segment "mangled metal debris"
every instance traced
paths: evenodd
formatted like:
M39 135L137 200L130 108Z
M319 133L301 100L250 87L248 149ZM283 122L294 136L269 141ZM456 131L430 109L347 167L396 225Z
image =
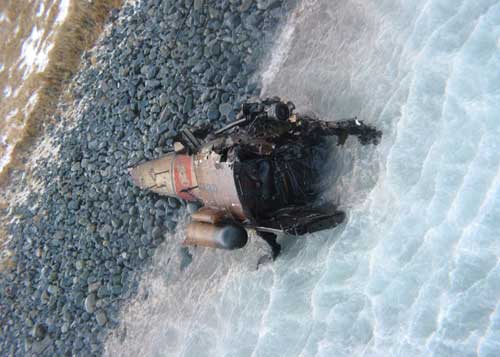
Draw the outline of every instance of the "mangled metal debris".
M202 207L191 216L192 221L187 226L184 244L204 246L231 250L243 247L248 239L248 230L253 230L272 246L275 257L281 248L276 241L276 234L282 232L293 235L301 235L334 227L344 220L346 214L331 204L318 204L317 199L323 188L321 169L331 150L328 137L338 136L337 144L342 146L349 135L356 136L361 144L378 144L381 137L380 131L355 119L332 122L323 121L294 112L295 106L290 102L284 102L276 97L244 103L234 122L212 133L207 127L181 131L174 145L174 151L161 158L135 166L130 171L134 183L140 187L167 196L174 196L184 200L198 202Z

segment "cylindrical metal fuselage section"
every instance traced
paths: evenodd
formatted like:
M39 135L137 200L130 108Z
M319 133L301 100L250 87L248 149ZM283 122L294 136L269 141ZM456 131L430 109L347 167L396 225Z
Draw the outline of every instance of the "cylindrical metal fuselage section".
M227 162L220 162L220 156L212 151L201 151L193 156L171 153L161 158L143 163L131 169L130 173L135 184L143 189L147 189L162 195L173 196L190 201L202 201L205 206L221 210L228 216L241 222L246 218L236 188L233 169Z
M194 201L199 199L191 192L198 187L194 170L192 157L187 155L179 155L172 153L161 158L143 163L131 169L131 175L135 184L142 188L147 189L162 195L171 196L175 196L188 201Z
M172 196L176 196L176 193L173 182L173 169L176 156L175 154L168 154L158 159L145 162L131 168L129 172L135 185L141 188L153 191L161 195Z

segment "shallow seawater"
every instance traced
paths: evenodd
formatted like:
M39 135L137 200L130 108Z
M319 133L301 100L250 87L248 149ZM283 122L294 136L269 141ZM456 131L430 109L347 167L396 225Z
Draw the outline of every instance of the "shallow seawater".
M496 0L457 1L445 0L414 1L308 0L298 6L263 70L264 94L284 96L294 101L300 111L314 111L320 118L337 119L355 116L379 127L385 134L378 147L361 147L352 139L334 153L331 189L325 194L340 202L349 215L345 225L300 239L285 239L283 253L277 261L258 270L250 269L245 250L233 253L196 250L193 262L181 273L175 244L167 244L158 250L151 272L142 280L139 297L123 310L123 326L107 340L108 355L196 356L500 356L500 139L500 2Z
M0 172L10 159L10 154L16 142L22 134L27 117L36 104L41 82L37 76L47 65L49 52L53 46L54 36L67 15L70 0L16 0L9 2L0 2L0 34L2 38L0 45Z

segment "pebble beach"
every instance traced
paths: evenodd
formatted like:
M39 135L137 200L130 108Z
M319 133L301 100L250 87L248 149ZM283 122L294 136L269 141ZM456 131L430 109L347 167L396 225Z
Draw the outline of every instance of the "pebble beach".
M195 0L175 1L143 0L124 4L121 9L112 11L105 30L95 47L82 55L81 68L67 87L73 101L61 103L39 142L50 142L51 150L31 161L30 175L17 175L10 188L13 196L23 193L23 198L1 209L2 224L8 238L5 251L9 253L9 260L0 274L0 356L96 356L103 354L105 337L120 325L120 309L136 296L141 275L146 271L159 246L178 243L168 241L178 229L186 211L194 209L181 201L142 191L131 184L127 168L143 161L159 157L172 150L173 139L183 127L210 124L215 130L234 120L242 102L260 94L259 70L294 3L272 0ZM175 249L182 266L189 265L194 258L187 248Z

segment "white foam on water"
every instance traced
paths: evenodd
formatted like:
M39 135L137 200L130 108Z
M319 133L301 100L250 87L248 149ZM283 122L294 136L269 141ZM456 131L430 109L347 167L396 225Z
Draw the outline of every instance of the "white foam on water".
M287 59L293 42L296 28L305 17L306 13L313 11L315 6L318 2L317 0L304 0L298 4L298 6L293 10L288 19L284 24L283 29L281 29L278 37L275 42L276 46L274 47L269 60L262 72L260 78L262 85L262 93L265 93L269 84L275 79L275 77Z
M274 48L269 61L261 75L262 91L265 92L268 85L272 82L288 56L293 40L298 18L302 15L306 6L306 2L302 2L292 13L289 20L285 24L276 42L276 48Z
M334 153L331 189L327 194L339 200L349 215L346 223L335 229L284 242L283 254L276 262L256 271L246 271L233 256L204 252L205 256L195 258L186 275L179 274L173 283L164 277L172 273L161 264L155 264L156 276L148 275L140 284L151 289L148 300L136 300L123 311L123 325L128 333L111 335L106 346L108 355L206 356L500 356L500 140L500 50L500 2L496 0L458 1L447 0L407 1L318 0L284 38L291 40L272 65L263 95L279 95L294 100L299 110L309 109L326 119L356 116L383 129L383 140L378 147L363 147L351 139Z

